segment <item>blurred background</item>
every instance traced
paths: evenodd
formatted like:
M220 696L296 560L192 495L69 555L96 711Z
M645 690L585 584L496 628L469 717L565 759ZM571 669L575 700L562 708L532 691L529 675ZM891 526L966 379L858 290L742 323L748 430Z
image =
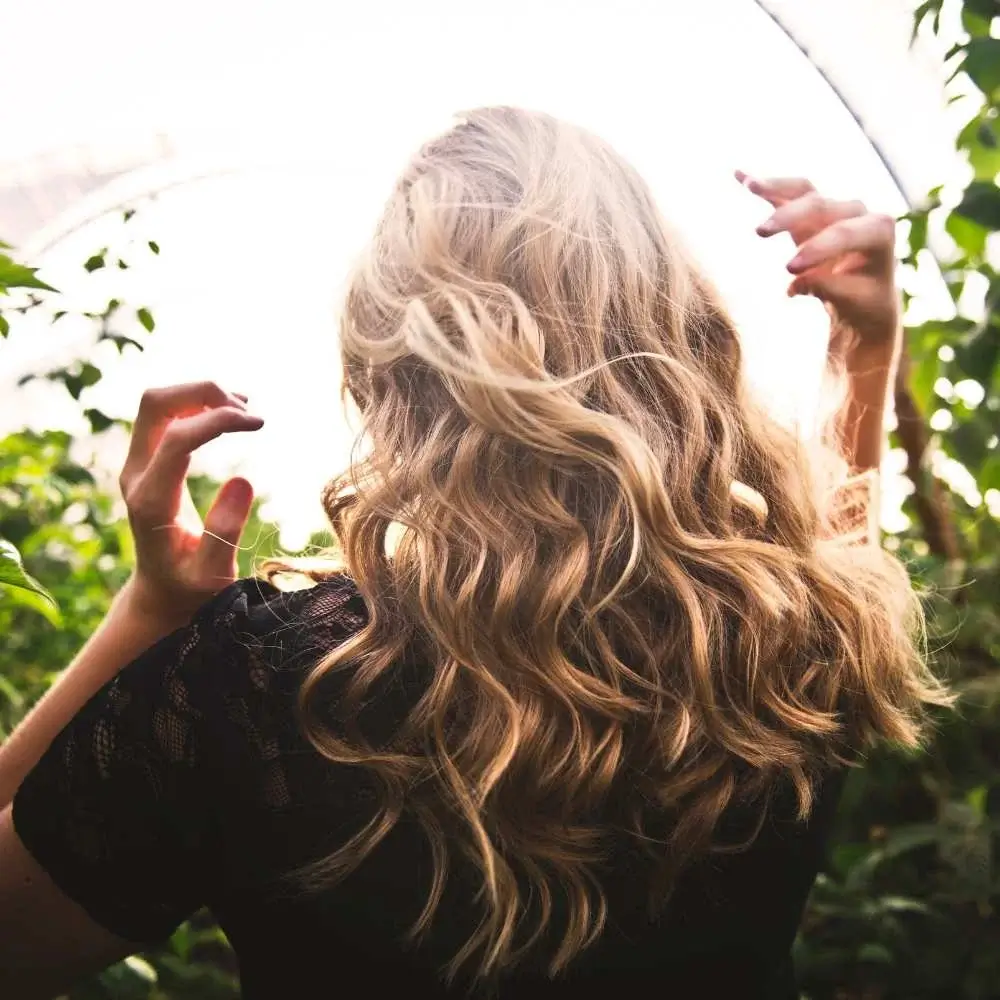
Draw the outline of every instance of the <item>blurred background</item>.
M964 693L961 715L944 719L930 754L908 760L886 749L851 779L829 868L817 884L797 950L805 998L1000 998L1000 933L996 917L1000 662L1000 450L1000 247L1000 1L983 0L585 0L332 4L185 0L155 7L116 0L0 2L0 250L0 456L0 738L13 725L98 622L132 558L113 484L138 398L147 386L208 377L245 394L268 423L259 434L216 442L198 456L194 500L203 505L219 479L237 471L250 477L260 496L242 559L323 542L320 487L346 464L353 432L340 406L337 337L338 293L408 155L456 111L490 102L526 105L567 118L606 136L647 176L665 213L719 285L743 333L751 382L778 418L812 434L818 412L827 316L815 302L785 297L790 243L754 236L766 209L735 182L732 172L810 176L821 190L899 216L900 276L906 294L907 356L891 425L882 522L886 543L903 557L928 595L934 655ZM197 918L157 953L131 958L73 996L156 998L236 996L225 940L208 918Z

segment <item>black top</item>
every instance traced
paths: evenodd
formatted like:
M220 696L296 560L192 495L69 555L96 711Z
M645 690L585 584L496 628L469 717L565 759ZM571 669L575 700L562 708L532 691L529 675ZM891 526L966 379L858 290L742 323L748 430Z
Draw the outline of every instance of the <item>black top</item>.
M436 972L467 938L477 913L462 873L451 881L428 938L416 950L401 940L425 902L430 866L425 840L405 819L356 872L332 889L311 895L291 894L281 874L336 850L373 812L376 790L365 769L331 765L317 754L298 731L294 697L303 672L365 622L365 607L352 582L340 576L303 592L281 593L260 580L239 581L214 598L189 625L156 644L93 698L56 740L15 796L14 819L19 838L65 893L112 933L141 944L158 942L202 905L211 908L236 950L246 998L349 997L449 997ZM609 860L609 921L601 940L576 961L566 979L552 982L530 966L500 984L499 997L521 999L593 996L602 986L622 997L796 998L789 953L807 894L818 870L841 782L835 775L826 781L810 824L794 823L790 807L777 809L749 852L709 857L683 876L663 917L651 923L646 912L648 870L624 847ZM412 704L412 686L394 684L371 710L390 728Z

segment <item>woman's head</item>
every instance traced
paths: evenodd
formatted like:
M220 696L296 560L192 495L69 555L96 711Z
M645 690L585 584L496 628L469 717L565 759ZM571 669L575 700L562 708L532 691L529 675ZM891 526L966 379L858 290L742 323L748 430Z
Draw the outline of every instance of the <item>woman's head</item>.
M791 780L805 814L819 770L876 735L914 744L923 701L941 699L912 642L919 616L903 570L877 548L831 541L827 506L799 442L756 408L743 388L739 340L714 290L687 258L634 169L598 138L544 115L496 107L474 112L422 149L404 172L349 289L341 332L347 390L360 408L368 449L328 491L327 505L344 557L371 610L367 627L324 660L302 690L307 732L328 758L371 769L383 784L383 812L324 869L335 876L362 860L406 809L420 821L434 850L435 877L418 931L430 923L455 852L481 878L483 919L456 960L487 973L507 965L543 931L559 896L568 916L550 965L559 970L601 931L605 899L595 872L614 825L642 839L649 819L666 820L664 842L654 850L667 879L709 845L721 814L737 798L763 804L776 781ZM336 672L348 678L347 716L414 650L427 670L422 695L396 733L377 741L355 728L339 731L322 722L322 681Z
M341 331L347 388L365 412L367 426L385 459L423 447L430 428L453 412L490 431L539 439L536 446L563 451L553 435L552 411L564 400L576 409L627 419L641 435L651 426L684 437L710 434L708 409L734 406L740 394L740 349L736 333L712 289L693 266L661 216L646 185L629 164L597 137L545 115L501 107L473 112L418 153L399 180L370 249L351 286Z

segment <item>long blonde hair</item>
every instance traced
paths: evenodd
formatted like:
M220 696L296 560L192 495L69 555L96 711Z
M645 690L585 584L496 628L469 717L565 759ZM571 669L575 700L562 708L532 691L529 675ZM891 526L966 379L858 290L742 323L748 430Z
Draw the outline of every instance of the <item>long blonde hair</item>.
M720 816L737 800L766 807L769 789L790 778L803 818L810 812L817 775L879 737L912 747L920 739L923 704L947 698L919 655L920 610L903 568L875 545L846 544L831 524L829 494L800 442L755 406L744 387L739 338L715 291L684 254L636 172L601 139L545 115L504 107L470 112L416 155L400 179L347 295L340 329L346 390L358 406L368 450L328 490L324 500L347 567L369 608L368 624L316 666L300 693L304 724L311 742L327 759L368 769L383 790L379 813L348 844L309 872L318 885L361 864L406 811L419 821L433 849L434 877L415 935L430 927L457 850L478 875L483 917L451 964L486 977L509 966L546 933L557 899L567 918L546 961L554 975L600 935L607 905L597 872L614 825L651 844L662 870L652 902L659 905L680 870L710 848ZM359 732L334 732L324 718L323 681L338 672L347 680L347 716L355 713L414 649L430 675L419 699L392 737L374 746ZM651 841L646 824L666 816L665 837Z

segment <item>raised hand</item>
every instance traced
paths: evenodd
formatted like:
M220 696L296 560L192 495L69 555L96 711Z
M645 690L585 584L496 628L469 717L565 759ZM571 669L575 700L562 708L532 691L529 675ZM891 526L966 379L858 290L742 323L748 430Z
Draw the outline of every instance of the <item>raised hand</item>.
M244 478L229 479L220 489L202 525L197 515L186 484L191 455L200 446L225 433L258 430L264 421L246 411L246 397L226 392L210 381L146 391L141 401L120 483L136 545L136 572L131 584L137 604L150 614L177 622L186 621L203 602L235 579L237 547L251 509L254 491Z
M831 351L894 352L900 335L900 302L895 280L895 220L890 216L870 212L860 201L839 201L825 198L804 178L757 179L738 171L736 178L775 210L756 230L765 239L786 231L798 248L787 269L794 277L788 289L789 296L812 295L825 303L832 318Z

